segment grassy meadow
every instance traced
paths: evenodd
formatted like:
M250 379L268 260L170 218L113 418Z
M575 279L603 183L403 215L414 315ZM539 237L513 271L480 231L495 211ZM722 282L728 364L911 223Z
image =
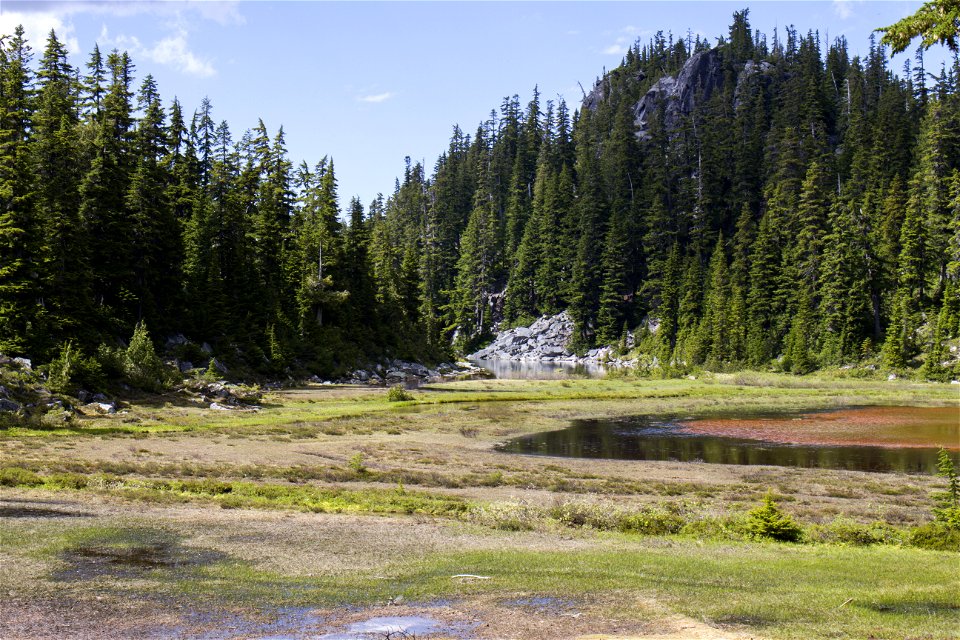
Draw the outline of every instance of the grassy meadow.
M365 617L425 614L451 625L429 637L532 638L644 637L653 638L952 638L960 635L960 557L955 533L932 526L933 494L946 486L938 476L817 469L519 456L498 452L494 445L514 436L566 427L572 419L640 415L679 417L879 405L959 406L956 386L743 373L686 380L585 379L460 381L432 385L410 392L410 400L389 402L386 389L319 385L272 392L257 413L214 411L181 395L147 396L122 403L117 415L78 418L58 426L9 427L0 431L0 567L0 637L203 637L312 637ZM802 531L799 543L776 542L751 535L749 513L770 496Z

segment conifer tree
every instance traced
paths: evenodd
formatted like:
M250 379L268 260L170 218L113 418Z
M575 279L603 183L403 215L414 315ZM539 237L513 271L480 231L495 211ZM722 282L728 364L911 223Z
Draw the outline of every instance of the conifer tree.
M607 212L601 185L601 178L594 148L591 143L591 126L588 115L580 121L582 135L577 145L577 173L580 180L576 206L580 221L576 256L573 265L571 281L571 294L569 310L576 327L571 347L577 351L583 351L592 347L596 342L597 314L600 303L599 296L601 281L601 253Z
M39 237L34 209L34 175L30 165L31 91L30 48L25 42L23 28L19 27L5 46L0 46L0 351L23 353L29 336L38 330L35 307L39 284L32 274L39 262Z
M498 243L498 214L487 162L482 161L479 170L478 188L475 193L474 206L461 240L461 256L457 266L456 288L452 302L455 310L455 317L461 341L466 345L489 332L492 326L491 307L492 295L495 291L501 259Z
M681 293L681 259L679 249L679 244L675 243L664 266L660 292L659 308L657 310L657 318L659 322L657 333L657 348L658 358L664 366L672 363L674 350L677 339L680 301Z
M698 361L704 361L713 368L721 367L730 360L730 333L730 283L722 233L718 239L711 258L707 277L708 287L705 295L703 311L698 339Z
M42 353L71 338L87 344L94 339L90 260L91 244L87 226L80 212L80 186L82 171L74 74L66 59L66 50L52 31L38 73L38 90L36 108L32 121L33 134L31 144L33 167L36 177L36 209L43 240L42 249L43 258L38 267L42 283L41 328L35 335L48 337L47 343L38 345Z
M96 126L94 142L95 149L91 163L80 185L80 215L98 247L90 256L91 263L93 294L102 328L108 331L115 320L119 320L123 326L133 326L140 305L135 292L136 287L133 263L135 250L128 239L134 236L133 221L126 208L125 197L129 189L133 165L131 152L133 123L130 86L132 81L133 66L128 54L114 51L106 59L111 73L111 82L104 100L103 120ZM72 71L63 75L72 75Z

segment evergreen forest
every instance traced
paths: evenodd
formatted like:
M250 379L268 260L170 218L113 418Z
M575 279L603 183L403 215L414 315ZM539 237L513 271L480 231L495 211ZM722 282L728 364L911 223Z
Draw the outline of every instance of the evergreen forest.
M390 194L341 208L333 159L293 166L282 130L260 122L241 133L217 120L211 100L191 107L164 100L151 74L139 80L127 53L93 51L85 63L72 62L54 32L35 53L21 29L3 38L0 50L0 351L48 362L71 349L95 369L139 327L148 327L158 343L181 333L192 344L209 343L218 358L256 374L335 373L384 357L434 362L477 349L499 329L567 310L575 322L574 351L628 343L656 370L671 375L694 369L772 368L797 373L867 361L894 372L916 371L929 380L956 377L960 371L951 349L960 332L960 63L927 69L920 49L902 70L889 69L889 49L872 40L865 58L851 56L843 37L826 44L817 32L754 32L745 11L734 14L729 31L714 42L660 33L631 47L619 67L603 74L577 107L539 95L506 97L474 131L454 126L450 142L431 168L408 160ZM670 85L682 89L677 99L666 99Z

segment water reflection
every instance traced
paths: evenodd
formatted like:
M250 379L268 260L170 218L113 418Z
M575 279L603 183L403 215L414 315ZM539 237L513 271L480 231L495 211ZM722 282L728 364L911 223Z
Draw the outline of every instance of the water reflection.
M575 377L592 378L602 377L606 371L605 366L594 363L584 363L537 361L521 361L497 359L493 360L475 359L470 362L491 372L495 378L504 379L559 379Z
M902 448L867 446L831 446L786 444L767 441L685 433L680 423L660 422L641 417L624 420L577 420L567 429L516 438L501 446L500 450L513 453L534 454L568 457L716 463L720 464L767 465L840 469L881 472L935 473L938 448Z

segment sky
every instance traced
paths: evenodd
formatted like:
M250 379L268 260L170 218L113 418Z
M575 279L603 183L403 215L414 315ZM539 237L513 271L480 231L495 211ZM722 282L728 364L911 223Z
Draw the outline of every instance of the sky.
M901 1L707 2L256 2L177 1L159 2L3 0L0 4L0 34L9 33L22 23L38 58L50 28L68 45L73 65L84 65L96 42L103 51L128 50L136 67L136 86L148 72L154 76L166 105L176 96L190 114L206 95L212 101L215 121L227 120L235 140L262 119L272 136L282 124L292 162L313 165L326 155L334 159L342 207L355 195L366 205L380 192L389 195L408 155L431 171L438 155L447 148L454 123L470 134L506 96L518 95L525 107L537 85L543 101L563 97L573 109L603 70L617 67L627 48L638 39L645 43L658 29L682 38L689 32L714 41L727 32L734 11L749 8L750 26L771 35L775 28L793 24L800 32L819 29L824 43L844 35L854 56L867 54L869 33L914 12L922 3ZM927 68L937 70L949 52L937 46L926 53ZM890 63L896 71L902 69L903 55Z

